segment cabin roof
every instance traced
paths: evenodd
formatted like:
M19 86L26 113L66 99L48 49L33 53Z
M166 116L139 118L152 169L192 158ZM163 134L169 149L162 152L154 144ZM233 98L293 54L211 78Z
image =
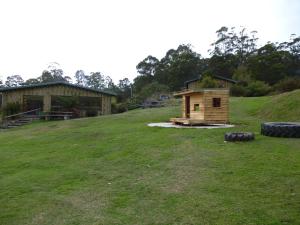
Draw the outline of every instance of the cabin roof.
M0 92L8 92L18 90L34 88L40 88L53 86L57 85L61 85L79 89L94 92L108 95L115 96L117 95L113 92L100 90L98 89L90 88L79 85L69 83L62 81L57 81L55 82L41 83L39 84L25 85L14 87L8 87L0 88Z
M213 75L213 78L226 81L231 83L236 84L237 82L237 81L232 79L221 76L215 75ZM203 77L203 75L199 74L201 75L197 76L199 77L191 80L189 80L184 83L187 88L187 86L188 84L193 82L201 80Z

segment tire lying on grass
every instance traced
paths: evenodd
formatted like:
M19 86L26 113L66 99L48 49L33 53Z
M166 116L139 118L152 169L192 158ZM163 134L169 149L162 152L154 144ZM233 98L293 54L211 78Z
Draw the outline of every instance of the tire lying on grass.
M297 138L300 138L300 123L280 122L270 122L266 123L262 123L261 126L261 134L266 136L277 137Z
M226 133L225 136L225 141L229 141L233 142L238 141L250 141L254 140L254 137L255 139L254 133L248 132L229 132L231 133Z

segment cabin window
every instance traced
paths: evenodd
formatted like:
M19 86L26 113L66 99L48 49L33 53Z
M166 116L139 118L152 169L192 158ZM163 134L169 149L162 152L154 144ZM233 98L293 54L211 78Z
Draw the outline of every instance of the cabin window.
M200 105L198 104L194 104L194 111L200 111Z
M221 107L221 98L213 98L213 107Z

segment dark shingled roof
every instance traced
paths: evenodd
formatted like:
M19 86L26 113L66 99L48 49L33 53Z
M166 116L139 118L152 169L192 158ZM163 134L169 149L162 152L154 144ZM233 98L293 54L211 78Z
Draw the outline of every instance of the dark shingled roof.
M62 85L70 87L84 90L99 93L114 96L116 96L116 94L108 91L99 90L99 89L90 88L82 86L69 83L61 81L55 81L57 82L41 83L39 84L25 85L14 87L8 87L0 88L0 92L7 92L17 90L33 88L39 88L53 86L58 85Z
M234 84L238 83L238 81L228 78L216 75L213 75L213 79L214 78L221 80L227 81ZM184 83L186 87L187 87L187 86L189 83L201 80L203 77L202 75L199 75L198 78L192 79L193 80L189 80Z

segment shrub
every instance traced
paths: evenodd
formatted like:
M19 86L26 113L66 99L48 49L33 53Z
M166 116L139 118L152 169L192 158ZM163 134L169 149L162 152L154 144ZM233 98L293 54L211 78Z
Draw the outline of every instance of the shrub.
M111 107L111 111L113 114L126 112L128 110L127 105L127 103L112 103Z
M207 75L201 80L200 87L201 88L217 88L218 86L218 84L211 76Z
M163 84L159 84L158 82L153 82L145 86L144 87L138 94L137 97L140 102L144 101L144 100L153 96L157 96L162 93L168 93L169 91L169 87Z
M257 96L262 96L266 95L271 91L271 87L269 85L262 81L253 81L249 83L247 87L246 96L252 97Z
M240 66L234 71L233 78L233 79L239 82L239 84L245 86L249 84L247 83L250 83L252 79L252 75L251 73L246 66Z
M273 86L274 91L281 92L285 92L292 91L296 89L300 89L300 78L298 77L288 77L284 79L283 79Z
M3 108L2 112L3 116L7 116L19 113L22 111L22 105L18 102L12 102L14 103L9 103Z
M247 88L246 87L239 84L237 84L233 85L230 89L230 92L232 96L246 96L247 90Z

